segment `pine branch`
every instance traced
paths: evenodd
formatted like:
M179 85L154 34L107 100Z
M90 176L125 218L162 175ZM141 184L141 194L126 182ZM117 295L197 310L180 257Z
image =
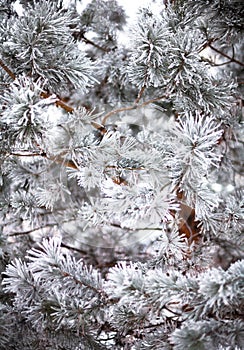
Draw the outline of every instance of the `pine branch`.
M1 217L0 228L4 234L0 247L3 252L0 267L4 274L0 304L0 333L7 340L0 339L0 348L10 348L12 343L18 348L43 348L42 334L46 334L47 345L51 348L111 348L160 349L211 348L215 345L241 348L241 286L244 263L230 264L243 256L240 248L243 211L241 187L242 176L241 103L235 81L240 68L244 65L238 51L240 40L241 6L227 5L218 9L213 3L205 12L205 1L164 0L157 14L150 8L141 9L135 30L131 30L131 45L117 49L108 37L124 26L123 14L115 1L93 1L79 17L71 3L70 9L46 0L41 5L34 1L32 8L23 0L23 18L9 18L3 13L7 31L1 34L10 55L15 51L18 67L4 56L0 56L0 68L5 79L0 85L3 102L0 139L3 154L0 160ZM153 107L158 102L163 108L145 115L145 125L134 125L130 122L110 128L106 126L114 114L116 121L125 114L142 116L144 108ZM57 237L46 241L22 259L30 245L36 245L41 232ZM98 102L96 110L102 109L103 102L113 106L101 115L89 107ZM46 111L50 104L62 113L53 120ZM90 53L89 58L77 48L80 40ZM93 70L104 78L94 86ZM88 36L91 29L106 41ZM124 104L118 104L118 96L126 100ZM215 181L223 188L219 194ZM78 109L75 100L86 108ZM229 71L225 73L217 66L223 66ZM81 236L83 244L75 245ZM222 20L229 10L226 23ZM240 76L239 89L244 84ZM211 64L218 75L212 74ZM4 271L7 260L11 263ZM228 46L223 42L228 36ZM28 337L22 336L27 329ZM207 48L208 54L200 52ZM68 98L63 99L62 90ZM67 174L64 167L71 168ZM79 20L81 29L76 29Z
M102 290L100 290L93 286L89 284L84 282L85 281L81 281L77 278L71 274L66 271L61 271L62 275L65 277L69 277L73 279L76 283L82 286L84 286L92 290L103 297L106 296L105 292Z
M209 63L210 65L214 67L218 67L226 65L232 63L232 61L229 61L231 60L221 63L216 63L209 59L205 57L201 57L202 61L205 62Z
M74 108L65 104L62 100L58 99L55 103L58 107L59 106L68 112L72 113L74 110ZM10 77L14 80L16 79L16 76L14 72L4 64L4 63L0 58L0 67L2 67ZM50 97L51 95L45 92L42 92L40 95L41 97L46 98Z
M159 227L143 227L141 228L133 228L133 231L139 231L137 230L144 231L151 231L149 230L158 231L162 231L162 226L161 228ZM128 227L122 227L121 225L113 223L108 223L108 225L118 228L119 228L123 230L132 231L132 229Z
M69 113L73 113L74 112L74 108L68 105L59 98L55 102L55 104L63 109L67 112ZM12 79L16 79L16 75L5 65L1 59L0 60L0 65L8 74ZM106 129L101 125L95 122L91 122L91 124L94 128L99 130L102 129L101 131L104 133L106 132ZM52 95L46 92L41 92L40 96L44 98L48 98ZM71 167L73 167L72 165Z

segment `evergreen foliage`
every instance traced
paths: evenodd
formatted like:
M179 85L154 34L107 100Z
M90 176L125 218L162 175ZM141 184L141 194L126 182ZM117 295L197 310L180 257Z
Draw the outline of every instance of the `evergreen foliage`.
M19 11L12 0L0 0L0 273L0 350L88 350L97 349L130 350L240 350L244 348L243 298L244 294L244 270L243 135L243 55L244 9L243 2L238 0L179 0L153 1L158 7L141 7L133 24L128 24L127 12L114 0L92 0L78 12L81 1L21 0Z

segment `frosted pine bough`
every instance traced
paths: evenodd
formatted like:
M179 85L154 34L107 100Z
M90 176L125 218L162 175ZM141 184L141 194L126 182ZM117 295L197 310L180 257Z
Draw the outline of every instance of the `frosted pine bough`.
M243 5L238 1L168 1L158 4L157 14L151 8L140 8L137 20L130 32L130 43L122 44L118 37L121 30L126 27L126 14L116 1L92 1L78 14L75 2L21 1L22 15L16 14L12 1L1 0L0 5L0 67L1 130L0 139L0 235L1 276L0 301L0 349L125 349L140 350L183 349L238 350L244 347L243 320L243 138L242 94L244 57L242 53Z

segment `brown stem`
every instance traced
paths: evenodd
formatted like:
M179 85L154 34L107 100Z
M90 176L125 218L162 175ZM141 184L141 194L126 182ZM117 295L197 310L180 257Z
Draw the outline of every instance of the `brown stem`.
M15 151L12 152L7 155L16 156L21 156L19 157L23 156L28 157L41 156L45 156L45 154L43 153L38 152L36 153L23 153Z
M107 119L111 116L120 112L128 110L132 110L137 108L137 105L133 105L133 106L126 107L117 109L116 110L112 110L112 111L105 115L102 121L103 126L105 124L106 124Z
M124 111L131 110L143 107L147 105L162 99L168 97L168 94L165 94L156 98L151 99L140 104L134 104L131 106L126 107L117 109L115 110L110 111L109 113L105 115L102 121L103 126L105 124L106 124L107 119L111 116L121 112Z
M209 59L205 57L201 57L202 61L204 62L208 62L211 66L215 67L222 66L226 65L232 62L233 61L229 61L231 60L221 63L216 63Z
M84 281L81 281L73 275L66 271L61 271L61 272L63 276L63 277L67 277L72 278L74 282L81 286L85 286L86 287L103 296L106 296L105 292L102 290L100 290L88 283Z
M75 163L71 160L66 160L59 156L48 156L45 152L35 153L24 153L16 152L12 152L8 154L11 155L21 157L33 157L38 156L43 157L58 164L61 164L66 167L72 168L76 170L78 169Z
M123 230L130 231L139 231L137 230L146 231L151 231L149 230L157 231L161 231L164 229L161 227L162 228L158 227L153 227L135 228L132 229L128 227L122 227L121 225L113 223L108 223L108 225L114 227L119 228Z
M145 85L143 86L142 86L141 90L139 92L136 101L135 99L135 104L138 104L141 98L146 87Z
M66 244L62 242L61 245L61 247L66 248L66 249L74 251L79 253L83 255L87 255L87 252L78 248L73 247Z
M72 113L74 112L74 108L70 106L65 103L60 99L59 99L55 101L55 103L56 105L62 108L67 112ZM2 67L8 74L12 79L15 79L16 77L16 75L5 65L1 59L0 60L0 67ZM51 95L46 92L43 92L39 95L43 98L47 98L51 96ZM97 129L100 129L101 127L101 125L99 125L96 123L92 122L91 125Z
M30 230L26 231L13 232L8 235L11 236L11 237L14 236L28 235L34 232L45 228L54 226L56 224L50 223L48 224L47 224L43 226L38 227Z
M181 314L172 310L165 305L164 304L164 308L168 311L172 313L177 316L183 316Z
M15 80L16 76L12 70L6 66L4 62L0 59L0 67L2 67L9 76L14 80Z
M42 155L43 156L47 159L55 162L55 163L63 165L63 166L77 170L78 170L78 168L76 164L71 160L64 160L63 158L59 157L52 156Z
M113 49L107 48L102 47L91 40L85 37L83 33L81 36L81 37L84 42L93 46L105 52L109 52Z
M202 52L202 51L208 47L214 42L218 40L220 38L210 38L199 48L198 53ZM207 33L204 34L207 36Z
M232 57L223 52L218 49L214 47L213 47L211 43L210 42L208 46L214 51L218 53L229 60L231 62L233 62L242 66L244 66L244 62L243 64L241 61L235 59L234 56L234 54Z
M59 99L54 103L58 106L62 108L67 112L72 113L74 110L74 108L64 103L62 100ZM41 97L46 98L50 97L51 95L45 92L42 92L40 95Z

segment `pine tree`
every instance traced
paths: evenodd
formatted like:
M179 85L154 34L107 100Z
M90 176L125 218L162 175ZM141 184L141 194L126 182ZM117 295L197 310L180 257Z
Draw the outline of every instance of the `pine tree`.
M243 77L244 55L243 51L244 9L242 0L178 0L152 1L155 6L140 7L137 20L130 24L125 10L114 0L92 0L85 7L78 1L20 0L19 10L13 0L0 0L0 268L1 274L0 297L0 350L85 350L100 349L127 350L240 350L244 348L243 298L244 294L243 234L244 222L243 181Z

